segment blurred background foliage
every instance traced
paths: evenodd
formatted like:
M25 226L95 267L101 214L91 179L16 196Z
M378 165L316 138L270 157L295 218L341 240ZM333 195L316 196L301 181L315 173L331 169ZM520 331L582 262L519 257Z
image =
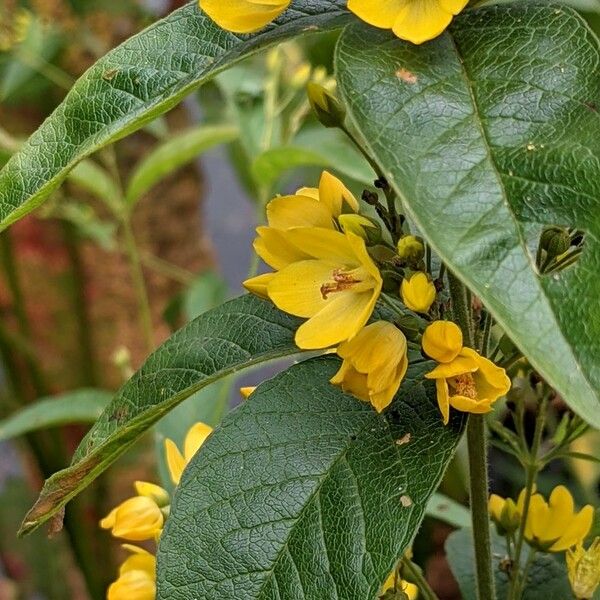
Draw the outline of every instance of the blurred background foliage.
M65 529L48 540L45 531L17 541L15 534L44 477L65 466L80 439L114 391L175 328L241 290L240 281L260 269L250 250L254 227L262 218L264 205L273 195L316 183L323 168L337 173L357 195L373 184L374 174L367 162L339 131L321 127L310 113L304 86L314 80L333 90L332 56L336 35L305 37L249 59L218 77L163 118L80 164L46 206L0 235L0 599L101 599L121 557L118 545L96 525L112 505L130 494L133 479L167 480L161 444L166 436L180 443L187 428L197 419L215 425L238 398L237 387L258 382L274 371L256 373L215 385L191 398L157 425L155 432L67 508ZM3 0L0 9L0 167L59 103L79 75L114 46L182 3L172 0ZM460 597L443 555L444 542L453 525L463 524L466 514L460 507L467 499L465 450L461 448L451 466L414 548L415 556L441 598ZM542 473L537 486L545 494L559 482L567 483L580 503L598 503L599 463L567 457L550 464ZM492 458L492 484L495 492L514 497L524 484L521 467L498 439ZM591 432L578 440L572 451L599 456L600 435ZM598 31L600 27L598 0L572 0ZM550 424L559 432L566 407L557 396L550 403ZM524 385L515 392L527 395L533 375L516 365L513 374L524 376ZM523 416L526 436L533 434L534 398ZM493 418L512 427L509 413L501 408Z

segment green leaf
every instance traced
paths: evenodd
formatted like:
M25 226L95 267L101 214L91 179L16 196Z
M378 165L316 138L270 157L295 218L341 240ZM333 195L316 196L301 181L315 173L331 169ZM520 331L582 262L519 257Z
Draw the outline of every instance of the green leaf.
M427 516L438 520L458 528L471 527L471 512L464 506L451 498L440 493L434 493L427 506L426 512Z
M305 32L325 31L340 27L349 19L344 0L295 0L289 9L273 24L256 34L241 36L223 31L201 12L195 0L125 42L102 58L82 76L62 103L4 168L0 175L0 228L4 228L40 205L48 194L57 187L70 169L83 158L104 146L138 129L169 109L215 74L242 59L268 46L297 36Z
M183 447L185 436L190 427L195 423L200 421L214 427L220 422L228 405L232 381L231 377L216 382L195 393L166 415L158 422L155 428L155 446L158 459L158 469L163 487L172 491L173 485L169 474L164 447L164 442L166 438L173 440L179 447ZM223 279L215 273L209 271L200 275L184 292L181 300L185 317L189 321L214 308L224 302L227 287Z
M137 373L124 385L80 444L69 467L57 473L47 480L37 502L25 518L20 533L27 533L45 522L92 481L129 448L149 428L181 402L212 382L245 368L300 352L294 343L294 333L300 321L279 311L269 303L252 296L242 296L204 314L177 332L153 353Z
M142 160L133 173L127 187L126 200L129 205L133 204L155 184L184 165L193 160L201 153L217 145L233 141L237 137L238 133L235 127L224 125L216 126L199 126L174 136L161 144Z
M171 513L161 537L158 554L158 599L248 600L282 598L372 600L397 559L411 543L424 515L428 500L436 488L460 438L461 420L458 414L450 426L442 425L433 385L423 386L423 365L412 366L393 407L379 415L369 405L343 393L328 381L339 367L339 359L329 356L304 361L259 386L250 399L227 416L188 466L174 496Z
M43 398L13 414L0 422L0 441L2 441L23 435L32 431L74 423L92 423L97 419L108 404L112 396L111 392L98 389L80 389L53 397Z
M532 562L523 595L521 600L572 600L573 598L568 581L565 566L556 559L554 555L538 553ZM472 537L472 531L468 529L462 529L451 534L446 541L446 556L450 565L452 572L459 584L463 600L477 600L476 585L475 558ZM492 530L492 556L497 598L507 598L509 586L509 577L503 569L503 564L507 557L505 540ZM527 560L527 552L525 552L520 561L524 567Z
M69 180L95 196L102 201L115 212L120 211L121 193L118 187L106 170L99 166L91 160L83 160L75 166L75 167L68 175Z
M342 175L350 177L366 185L372 185L376 175L365 159L343 136L336 131L320 128L307 130L299 134L292 145L278 147L270 149L262 153L257 157L252 165L252 172L255 179L265 185L272 185L286 172L292 169L305 166L314 166L336 170Z
M573 10L556 6L530 4L466 11L447 33L430 43L418 47L398 40L390 33L359 25L349 27L341 36L336 56L339 87L353 120L365 139L369 150L402 200L405 211L448 265L483 301L497 320L533 364L582 418L600 428L600 314L597 309L600 290L600 137L599 42ZM535 249L544 225L569 226L586 231L584 252L576 264L561 272L540 276L535 265Z

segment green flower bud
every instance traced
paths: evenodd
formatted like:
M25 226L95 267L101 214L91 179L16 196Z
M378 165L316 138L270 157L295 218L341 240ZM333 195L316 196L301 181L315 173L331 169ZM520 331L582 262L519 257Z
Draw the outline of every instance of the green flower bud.
M329 128L342 126L344 122L346 112L344 107L337 98L336 98L322 86L312 82L307 84L307 93L310 104L318 119L324 126Z
M405 261L418 261L422 259L425 253L423 242L418 238L412 235L407 235L398 240L397 246L398 256Z

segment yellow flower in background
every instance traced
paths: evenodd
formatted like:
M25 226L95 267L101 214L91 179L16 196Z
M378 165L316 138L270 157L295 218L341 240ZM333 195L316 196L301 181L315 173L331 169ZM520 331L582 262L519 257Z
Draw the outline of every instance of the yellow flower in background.
M407 596L408 600L415 600L419 597L419 593L418 586L412 583L406 581L401 578L398 582L398 588ZM382 587L379 595L382 595L389 591L394 589L394 585L396 580L395 573L393 570Z
M297 345L304 349L315 349L326 348L352 338L365 325L372 313L382 288L382 279L377 267L368 254L364 240L353 234L313 227L289 229L286 233L286 240L309 258L296 260L272 276L267 286L268 297L281 310L308 320L297 329L295 340Z
M110 512L105 518L100 521L100 526L104 529L110 529L113 536L132 541L141 541L157 538L162 530L164 519L163 513L155 500L147 496L135 496L124 501Z
M249 33L263 28L285 11L292 0L200 0L199 4L201 9L214 21L221 27L226 30L238 33Z
M463 336L460 327L451 321L437 320L432 323L425 329L422 339L422 346L425 354L434 360L441 363L448 363L455 359L463 348Z
M596 537L590 547L586 551L581 543L566 552L566 561L569 581L574 594L577 600L586 600L592 598L596 590L600 584L600 538Z
M153 555L138 547L129 545L123 546L132 553L121 565L118 579L109 586L107 594L107 600L154 600L156 593L156 559Z
M363 401L370 402L379 413L390 404L399 387L408 367L407 344L404 334L390 322L379 321L365 327L349 341L343 343L337 348L337 353L343 360L342 366L331 380L332 384L339 385L346 392L354 395Z
M213 428L203 423L198 422L189 429L184 440L184 452L182 454L176 444L170 439L165 439L165 447L167 464L172 481L175 485L179 484L183 471L187 465L212 432Z
M468 348L463 348L455 359L450 362L438 364L431 372L427 373L425 377L436 381L437 397L439 407L443 417L444 424L449 423L449 410L450 406L460 411L478 414L490 412L495 401L506 394L510 388L511 382L504 370L489 360L479 355L475 350Z
M496 526L500 535L504 535L508 533L512 533L518 529L521 521L521 515L515 502L509 498L505 499L495 494L491 494L489 500L488 507L490 515Z
M245 400L253 393L257 386L247 386L245 387L241 387L239 390L242 397Z
M531 546L545 552L558 552L566 550L581 543L590 531L594 515L594 508L590 505L584 506L579 512L575 511L573 497L565 486L559 485L552 492L547 503L541 494L534 494L531 498L525 525L525 538ZM517 503L519 510L523 513L524 495L522 491Z
M423 313L427 313L435 300L436 296L436 290L434 285L425 273L421 272L416 272L408 279L403 279L400 289L402 300L406 307L414 312Z
M420 44L439 36L448 26L455 15L459 14L467 4L469 0L348 0L348 8L364 21L374 26L386 29L392 29L396 36L416 44Z

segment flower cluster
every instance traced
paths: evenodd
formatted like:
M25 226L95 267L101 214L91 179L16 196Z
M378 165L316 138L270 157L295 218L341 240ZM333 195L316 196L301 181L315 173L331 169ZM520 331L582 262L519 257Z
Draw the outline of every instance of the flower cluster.
M380 224L360 213L359 202L346 186L329 172L323 172L318 188L302 188L294 195L275 197L266 206L267 225L258 227L254 247L257 254L273 271L247 279L243 284L248 291L272 302L282 311L306 319L296 331L295 342L302 349L334 349L343 361L341 367L330 381L345 391L372 405L379 413L388 406L397 392L408 369L408 341L406 335L395 323L385 320L371 321L378 300L389 293L403 315L409 317L419 330L425 322L418 314L429 320L437 298L437 291L423 260L425 251L423 242L413 235L403 233L394 245L384 237ZM426 376L436 381L439 406L446 424L449 419L449 408L476 413L488 412L494 402L508 391L510 382L504 371L471 349L463 346L460 329L450 321L435 321L424 331L423 352L440 364Z
M516 502L509 498L505 499L495 494L491 495L489 501L489 513L500 535L512 538L516 531L522 528L524 539L534 551L550 553L566 552L567 567L569 580L576 598L581 599L591 598L600 583L600 538L596 538L586 551L583 546L583 542L590 532L594 517L594 508L588 504L576 512L573 498L567 488L559 484L550 495L547 502L541 494L534 491L530 498L528 510L524 517L526 490L520 493Z
M364 21L376 27L392 30L397 37L419 44L437 37L448 27L454 16L460 13L467 4L469 0L348 0L347 8ZM222 0L200 0L200 6L206 14L224 29L239 33L248 33L261 29L282 14L291 5L291 0L230 0L226 2Z
M149 482L137 481L134 485L137 494L118 505L99 523L102 528L110 530L114 537L133 542L154 541L158 540L170 511L170 495L164 488ZM123 547L131 555L122 563L117 580L110 585L107 594L107 600L154 600L156 592L156 560L154 555L139 546L124 543ZM166 461L171 479L176 486L179 482L184 468L212 432L212 428L202 423L197 423L190 428L185 437L183 455L172 439L165 440Z

